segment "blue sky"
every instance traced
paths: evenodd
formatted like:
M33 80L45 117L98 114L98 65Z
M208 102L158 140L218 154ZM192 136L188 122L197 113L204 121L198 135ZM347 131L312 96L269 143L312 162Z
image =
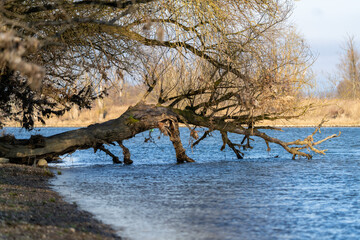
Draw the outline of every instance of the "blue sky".
M360 0L300 0L295 2L295 8L292 16L292 20L309 44L312 50L318 57L317 62L313 65L313 69L317 75L318 82L317 89L321 90L326 83L327 75L336 73L336 66L339 62L340 55L346 39L347 35L353 35L358 47L360 47Z

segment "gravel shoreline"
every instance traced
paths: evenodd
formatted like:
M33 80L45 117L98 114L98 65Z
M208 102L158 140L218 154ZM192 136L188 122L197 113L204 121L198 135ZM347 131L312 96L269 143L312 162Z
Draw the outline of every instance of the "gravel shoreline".
M28 166L9 164L0 164L0 239L52 239L56 240L61 239L121 239L110 226L104 224L97 220L89 213L78 209L77 205L65 202L59 194L51 190L47 181L54 175L47 169L42 169Z

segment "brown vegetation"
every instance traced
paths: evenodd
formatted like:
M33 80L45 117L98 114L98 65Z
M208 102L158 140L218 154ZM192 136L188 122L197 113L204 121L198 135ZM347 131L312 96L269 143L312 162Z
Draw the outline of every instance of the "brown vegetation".
M298 100L305 106L313 106L302 115L297 118L268 120L260 121L257 125L261 126L286 127L300 127L304 126L309 127L315 127L324 119L327 121L321 126L326 127L360 127L360 100L344 99L327 99L306 98ZM133 96L127 100L114 98L111 96L104 99L106 113L104 118L100 118L101 110L96 103L92 108L79 111L72 110L59 117L53 117L47 120L47 124L45 125L40 122L36 122L34 126L39 127L85 127L92 124L104 122L118 117L124 113L131 105L135 105L139 99ZM15 122L7 122L6 127L20 127L20 124ZM293 115L297 112L290 112L289 115Z
M343 99L359 99L360 95L360 53L358 48L356 45L355 38L349 36L346 42L344 47L344 51L340 59L341 60L338 66L338 76L336 76L338 82L337 87L337 96Z
M299 100L305 105L310 105L314 107L308 110L305 114L297 118L286 120L265 121L261 123L265 125L282 126L315 126L319 123L324 119L327 121L322 125L325 127L360 127L360 100L342 99L322 99L310 98L312 99L307 99Z
M143 86L141 100L118 118L84 128L48 137L33 136L29 139L17 139L12 136L0 137L0 157L9 158L11 162L31 164L41 158L51 160L60 155L87 148L105 151L117 164L120 160L103 146L116 143L128 153L122 142L138 133L156 127L169 137L175 149L178 163L194 161L187 157L179 136L178 126L180 122L191 128L202 127L221 132L224 147L228 146L234 151L238 158L242 157L242 149L250 148L250 137L255 136L261 138L267 143L272 142L280 145L293 156L312 157L310 153L302 151L306 148L316 153L324 153L314 148L316 144L311 135L302 141L285 142L268 136L262 130L276 128L258 125L264 121L296 118L309 108L298 101L302 90L307 85L312 75L309 67L314 59L306 43L287 20L293 4L290 0L251 1L215 1L184 0L172 1L159 0L145 1L126 1L126 5L107 1L94 1L80 0L58 4L56 0L44 5L41 1L28 1L24 4L9 0L0 7L5 23L1 29L6 33L16 29L14 36L26 42L29 36L37 36L42 46L34 53L27 49L28 54L19 56L44 67L45 75L38 92L31 89L25 72L21 75L21 69L14 71L8 59L3 65L4 69L0 83L6 82L15 88L4 86L0 88L8 93L0 96L11 96L3 99L7 118L21 123L23 127L32 128L35 119L42 121L50 115L62 115L71 109L70 116L72 120L77 118L77 108L89 108L92 101L97 103L96 122L110 116L109 106L100 98L110 86L124 87L125 83L133 84L137 81ZM242 143L233 143L228 136L229 132L244 135ZM131 163L130 157L126 154L125 163Z

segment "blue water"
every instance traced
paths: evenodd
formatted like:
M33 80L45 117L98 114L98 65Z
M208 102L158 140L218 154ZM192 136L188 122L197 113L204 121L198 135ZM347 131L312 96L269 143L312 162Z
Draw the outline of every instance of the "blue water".
M80 207L91 212L99 219L113 226L121 236L131 239L276 239L360 239L360 143L358 139L360 128L323 128L320 138L342 131L341 137L326 142L320 147L330 149L325 156L317 155L311 160L302 159L291 160L291 156L276 145L270 145L272 151L268 153L264 141L259 139L253 141L254 149L246 152L245 158L239 161L229 149L221 153L221 137L216 132L193 150L189 149L188 129L181 129L181 134L189 155L197 161L196 163L176 165L175 153L167 137L158 138L158 131L152 132L154 143L144 143L144 138L149 136L147 132L124 142L131 152L134 164L130 166L114 165L111 158L102 153L94 154L92 150L79 151L69 156L64 157L64 163L55 164L63 172L52 181L54 189L60 192L68 201L77 202ZM267 132L273 136L288 140L294 140L298 137L305 137L312 132L313 128L291 128L281 132ZM38 130L40 134L49 135L71 129L61 128L44 128ZM13 132L17 136L26 137L28 133L9 128L6 132ZM111 151L121 156L120 147L108 146ZM229 135L232 140L241 141L241 136Z

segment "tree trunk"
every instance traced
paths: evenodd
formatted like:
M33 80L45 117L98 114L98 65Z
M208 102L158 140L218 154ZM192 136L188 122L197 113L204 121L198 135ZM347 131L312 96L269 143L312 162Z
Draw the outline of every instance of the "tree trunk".
M246 128L237 122L225 122L222 118L200 116L189 110L183 110L160 106L150 105L140 103L135 106L130 108L122 115L119 118L99 124L90 125L88 127L66 132L48 137L44 137L40 135L35 135L28 139L16 139L15 137L7 135L0 138L0 157L8 158L11 162L15 163L32 164L43 157L49 161L61 155L73 152L80 149L94 148L95 151L100 150L112 157L114 163L122 163L117 157L104 147L104 144L114 144L116 141L123 150L125 164L131 164L130 151L122 143L123 140L131 138L137 134L150 129L159 128L161 132L168 136L175 149L177 162L179 163L195 161L186 155L186 153L181 142L178 121L185 122L185 123L208 128L208 132L216 130L220 131L224 141L223 148L227 145L241 158L243 154L234 146L245 148L251 148L249 142L245 145L232 143L227 136L227 131L245 136L244 140L249 140L252 135L263 139L266 143L269 150L269 143L274 143L279 145L294 156L313 157L309 154L300 150L310 150L316 153L325 154L325 150L319 150L314 147L325 141L340 136L335 134L315 142L312 137L319 131L321 124L316 128L314 132L303 140L297 140L290 142L285 142L279 139L271 137L258 130L262 128L252 127ZM266 127L271 129L280 130L270 127Z
M166 129L175 149L178 162L190 162L194 161L187 156L181 142L179 133L177 115L168 108L140 103L133 107L131 107L122 115L119 118L99 124L91 125L87 127L54 135L49 137L45 137L38 135L33 136L29 139L17 139L12 136L5 136L0 139L0 157L10 158L10 162L16 163L31 164L38 159L45 158L50 161L58 156L76 151L82 149L94 148L94 150L101 150L112 156L115 163L120 162L114 155L104 148L103 144L111 144L118 142L124 153L124 162L128 164L132 163L129 150L122 145L122 141L133 137L137 134L150 129L159 128ZM168 123L165 127L164 123Z

